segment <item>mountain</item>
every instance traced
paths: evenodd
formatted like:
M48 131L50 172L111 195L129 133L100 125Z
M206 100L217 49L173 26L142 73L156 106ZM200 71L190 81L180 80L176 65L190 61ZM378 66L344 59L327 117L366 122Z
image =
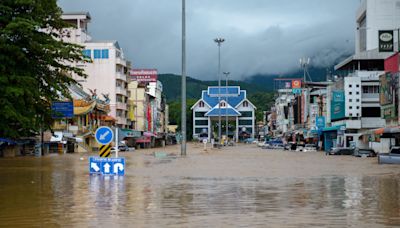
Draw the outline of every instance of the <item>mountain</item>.
M178 100L181 96L181 76L172 74L158 74L158 80L162 81L163 87L163 91L165 94L168 102ZM186 81L187 91L187 99L199 99L201 95L201 90L206 90L208 86L217 86L219 81L203 81L189 77L187 77L187 83ZM240 81L235 81L229 80L228 85L235 85L239 86L243 89L247 90L249 95L254 94L260 92L267 92L269 91L262 86L259 86L256 84ZM221 81L221 85L225 85L225 80Z

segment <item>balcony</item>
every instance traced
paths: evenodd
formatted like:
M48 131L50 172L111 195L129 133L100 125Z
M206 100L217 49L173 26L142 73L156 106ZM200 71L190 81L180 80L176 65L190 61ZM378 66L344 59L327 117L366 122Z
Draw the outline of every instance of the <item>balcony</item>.
M362 93L362 102L377 102L381 101L379 99L379 93Z
M369 128L371 129L385 127L386 123L387 122L383 119L378 117L363 117L365 118L361 118L361 122L362 128Z
M119 65L126 66L126 61L119 57L117 57L116 60L116 64Z
M118 102L116 104L116 108L122 110L127 110L127 104L126 103Z
M116 94L121 94L119 95L127 96L127 90L124 88L120 87L116 87Z
M127 78L128 77L124 74L120 72L116 72L116 78L117 80L121 80L125 82L126 82Z
M117 124L126 125L127 124L127 120L126 117L117 117L116 120L117 120Z

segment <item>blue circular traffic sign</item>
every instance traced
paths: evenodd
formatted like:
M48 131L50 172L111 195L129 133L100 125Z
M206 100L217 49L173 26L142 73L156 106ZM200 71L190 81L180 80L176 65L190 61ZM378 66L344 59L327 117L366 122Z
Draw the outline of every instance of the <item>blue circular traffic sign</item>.
M95 138L98 143L101 144L105 145L111 143L113 139L113 132L110 127L102 126L98 128L95 133Z

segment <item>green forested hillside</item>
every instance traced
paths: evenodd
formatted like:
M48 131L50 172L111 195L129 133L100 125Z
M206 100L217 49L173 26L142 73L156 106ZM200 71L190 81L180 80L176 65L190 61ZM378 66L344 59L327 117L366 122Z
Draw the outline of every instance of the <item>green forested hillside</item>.
M172 74L159 74L158 79L162 82L165 94L168 102L178 100L181 96L181 76ZM218 85L218 81L201 81L187 76L187 99L199 99L201 95L201 91L207 89L208 86ZM247 90L248 95L260 92L267 92L267 89L265 89L261 86L255 84L239 81L234 81L230 80L228 85L235 85L239 86L243 89ZM225 85L225 81L221 81L221 85Z

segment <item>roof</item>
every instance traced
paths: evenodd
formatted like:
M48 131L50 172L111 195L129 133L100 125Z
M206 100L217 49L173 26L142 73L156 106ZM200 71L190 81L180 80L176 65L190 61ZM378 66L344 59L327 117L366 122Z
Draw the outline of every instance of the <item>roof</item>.
M117 40L91 40L85 43L112 43L116 48L120 50L121 49L119 44Z
M213 87L208 87L208 95L212 97L220 95L225 97L228 96L236 96L240 94L240 87L238 86L227 86L229 87L223 86L220 87L216 86L211 86Z
M83 16L90 20L91 18L91 16L89 12L87 11L78 11L76 12L63 12L62 17L63 18L65 16Z
M241 116L241 114L233 108L229 107L230 108L224 108L218 109L220 108L215 108L206 113L205 116L210 117L215 116L219 116L219 115L221 112L221 116ZM220 112L219 111L220 109Z
M240 93L233 96L233 94L230 94L227 99L224 97L227 97L221 94L221 98L227 100L228 104L233 107L235 107L239 104L245 99L246 99L246 91L244 90L240 90ZM213 107L217 105L218 103L218 96L209 95L209 90L203 90L202 93L202 100L210 106ZM228 91L235 91L233 89L231 90L229 87ZM215 92L213 89L211 92Z

